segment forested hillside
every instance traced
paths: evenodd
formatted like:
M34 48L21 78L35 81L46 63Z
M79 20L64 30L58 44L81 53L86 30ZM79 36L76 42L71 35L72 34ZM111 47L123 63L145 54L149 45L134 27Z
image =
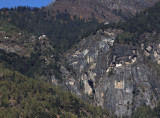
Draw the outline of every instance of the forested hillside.
M0 10L0 20L4 20L14 25L22 30L24 30L28 31L28 32L36 35L37 37L43 34L47 35L47 36L50 40L58 49L58 50L65 51L72 46L82 38L87 35L91 33L92 33L93 30L98 28L101 24L98 23L95 19L85 20L75 16L71 15L68 13L57 13L57 15L52 15L52 12L49 10L47 11L42 8L43 9L24 7L19 7L17 8L5 9L5 8Z
M53 74L54 73L57 78L61 78L60 75L59 68L60 68L58 63L59 59L59 54L56 48L54 48L54 45L52 46L49 40L45 35L41 35L41 38L37 38L32 34L24 30L20 30L20 29L3 21L3 23L1 20L0 34L1 32L0 39L0 63L3 63L5 67L9 69L14 71L18 71L23 74L29 77L35 78L36 76L40 77L44 74L46 76L48 81L51 81L48 77L49 74Z
M105 29L109 27L116 28L124 29L122 30L126 31L118 37L116 41L116 42L121 43L132 43L136 45L136 44L140 44L141 40L139 38L142 34L147 32L148 33L156 33L156 35L157 37L160 32L160 2L157 2L154 7L149 8L142 12L136 14L135 17L131 18L125 22L113 23L109 25L105 26L101 26Z

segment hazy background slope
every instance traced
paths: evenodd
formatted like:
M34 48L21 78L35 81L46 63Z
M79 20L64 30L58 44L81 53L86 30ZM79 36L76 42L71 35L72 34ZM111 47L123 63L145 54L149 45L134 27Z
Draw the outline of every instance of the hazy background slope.
M57 0L46 7L55 13L60 12L67 12L73 15L76 15L83 18L95 18L101 21L108 22L106 21L112 22L116 22L120 20L124 20L132 16L136 13L154 5L155 3L159 1L160 0Z

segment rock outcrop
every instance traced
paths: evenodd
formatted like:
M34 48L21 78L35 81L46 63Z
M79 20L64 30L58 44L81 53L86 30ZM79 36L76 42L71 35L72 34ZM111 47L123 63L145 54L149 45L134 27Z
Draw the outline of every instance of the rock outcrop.
M84 94L91 97L96 105L101 106L108 109L118 116L129 116L139 107L144 104L151 106L151 109L155 107L160 99L160 88L159 86L160 82L158 72L157 74L154 67L150 67L151 63L159 64L160 62L159 43L150 44L149 41L141 45L143 47L137 47L130 45L114 44L114 40L116 40L116 36L124 31L120 30L112 29L108 29L104 31L98 31L96 35L91 35L83 40L69 52L65 55L68 59L68 63L72 66L76 73L76 77L71 80L78 84L76 86L76 91L80 91L79 92L82 97ZM152 34L147 34L150 35L149 40L152 40ZM71 86L75 83L71 82L70 84ZM148 58L150 58L150 63L149 65ZM78 92L71 91L76 94Z

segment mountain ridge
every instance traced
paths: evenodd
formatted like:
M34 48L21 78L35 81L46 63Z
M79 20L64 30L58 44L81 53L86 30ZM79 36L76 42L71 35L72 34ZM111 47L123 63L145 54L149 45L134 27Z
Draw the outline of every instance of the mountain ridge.
M125 20L139 12L147 8L152 6L157 2L160 0L133 0L135 1L129 0L114 0L116 1L108 0L69 0L56 0L56 1L47 6L46 8L54 12L52 13L63 12L67 12L73 15L76 15L82 18L88 19L93 18L100 20L98 21L107 22L117 22L121 20Z

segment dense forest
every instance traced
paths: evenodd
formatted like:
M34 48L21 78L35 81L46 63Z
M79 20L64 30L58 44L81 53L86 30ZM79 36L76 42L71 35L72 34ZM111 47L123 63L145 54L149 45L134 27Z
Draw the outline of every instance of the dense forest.
M133 113L132 118L160 118L160 104L159 102L158 106L153 109L149 106L144 105L139 108L138 109L137 111Z
M156 3L154 7L149 8L146 10L142 12L136 14L135 17L131 18L126 22L120 22L118 25L119 28L121 28L126 31L133 33L141 34L145 32L149 32L151 33L155 31L158 33L159 33L160 29L160 12L159 14L160 8L160 2Z
M127 43L127 44L131 43L135 45L140 45L138 44L142 41L139 38L142 34L148 32L148 33L152 33L156 32L157 37L160 32L160 2L159 2L154 5L156 6L146 9L146 10L136 14L134 17L130 18L126 21L124 22L112 23L108 25L104 25L99 29L106 29L110 27L113 28L121 29L125 32L121 34L120 35L119 37L117 37L116 43Z
M43 34L46 34L47 36L58 49L58 50L62 51L62 52L67 50L68 49L81 39L91 33L95 30L102 25L94 19L91 19L85 20L75 16L72 16L68 13L59 13L57 10L57 15L52 15L52 13L50 10L46 10L42 8L40 9L36 8L24 7L16 7L18 8L13 8L9 9L5 8L0 10L0 20L6 21L17 27L22 30L25 30L37 36L37 37Z

